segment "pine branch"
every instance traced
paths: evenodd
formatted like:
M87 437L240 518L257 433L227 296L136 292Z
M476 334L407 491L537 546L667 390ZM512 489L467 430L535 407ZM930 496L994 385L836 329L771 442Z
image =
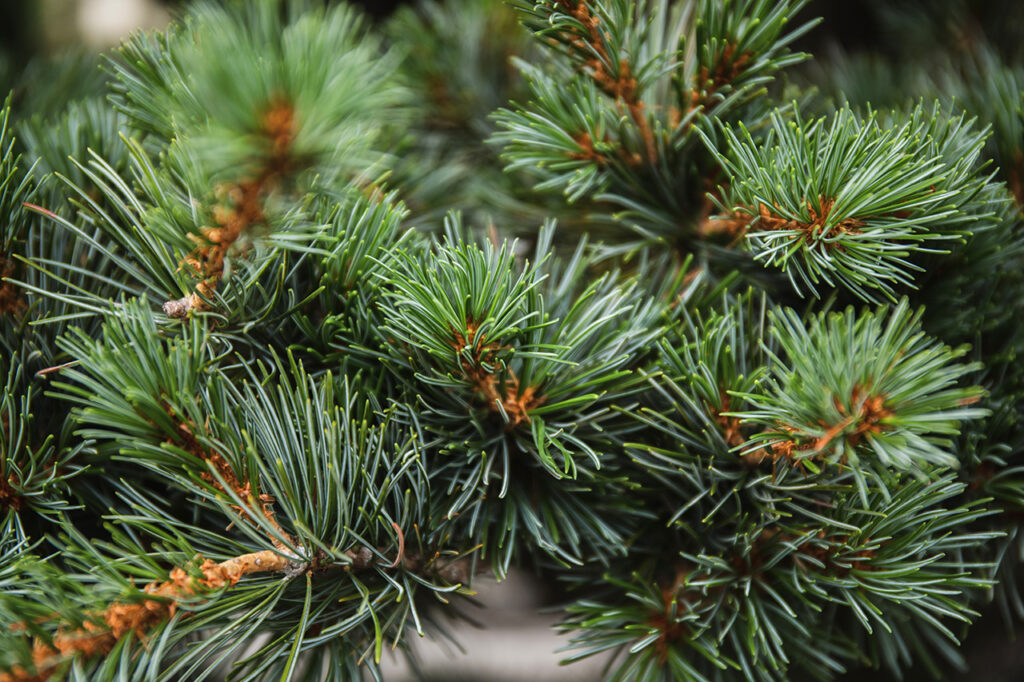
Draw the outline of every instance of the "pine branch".
M963 564L945 551L995 537L991 534L945 532L983 516L980 509L946 509L941 505L964 489L947 476L933 483L914 483L903 488L891 499L876 493L859 509L852 498L839 497L831 511L834 516L793 533L786 526L750 527L749 534L729 538L733 555L686 554L674 567L646 565L628 581L608 574L606 589L571 606L563 629L575 634L570 646L581 650L566 660L573 661L611 649L619 651L608 679L653 678L667 673L680 680L724 680L756 670L763 679L787 679L793 668L839 670L861 655L854 642L838 633L822 641L822 630L813 625L827 603L850 611L862 628L880 641L892 641L911 634L886 630L894 612L905 608L916 616L915 627L934 631L956 642L955 635L939 618L967 620L975 614L948 596L988 584L975 573L980 567ZM944 538L936 544L931 538L933 530Z
M806 327L795 312L786 309L774 317L773 332L786 359L774 358L772 382L758 393L741 395L755 407L735 415L745 422L766 429L752 437L745 454L760 459L781 457L816 470L817 462L850 466L864 498L867 493L866 477L881 476L890 467L922 475L936 466L957 467L957 461L948 451L950 443L945 437L958 434L958 420L982 417L985 411L969 407L983 396L979 387L963 388L956 385L960 378L978 366L952 364L966 349L953 350L927 338L919 329L920 311L912 315L905 300L893 310L855 316L852 309L811 320Z
M539 179L538 190L563 190L571 204L588 195L622 209L613 219L640 230L643 235L682 244L693 243L702 208L700 197L692 191L715 166L698 143L697 128L709 128L710 120L728 119L764 94L761 88L777 70L801 61L806 55L787 53L786 45L811 27L810 23L785 34L786 25L804 3L739 2L727 11L716 2L672 5L666 2L582 2L554 0L550 2L515 2L538 38L565 56L564 68L546 71L523 64L533 101L495 115L501 129L492 139L505 147L503 158L510 169L527 170Z
M937 105L929 112L918 106L905 124L888 128L873 115L862 121L846 108L830 119L786 121L779 111L772 115L772 126L765 138L756 142L748 130L723 129L727 152L715 152L731 178L730 188L720 190L726 199L713 198L726 219L709 223L708 231L724 230L743 240L756 259L784 270L797 291L815 294L821 286L843 285L863 299L873 300L874 289L892 299L895 285L912 286L913 272L923 269L911 259L921 252L935 252L970 229L985 230L990 216L983 205L975 206L985 179L975 168L986 133L977 133L963 116L945 119Z
M959 640L990 596L1009 620L1024 613L1015 575L1020 571L1024 370L1020 369L1024 250L1014 168L1020 115L1014 63L971 28L963 48L977 62L955 67L930 46L879 85L871 55L775 84L776 77L808 56L789 49L815 22L800 24L803 0L513 0L511 10L483 0L424 0L378 31L351 8L315 0L269 0L260 4L196 2L166 32L132 36L108 63L113 109L96 93L57 112L57 99L89 61L33 71L38 82L3 109L0 130L0 680L378 680L384 644L403 649L410 633L444 636L483 560L499 579L521 564L569 589L570 660L608 652L605 680L834 679L855 666L943 669L963 664ZM905 95L945 98L956 91L966 105L903 105ZM811 91L825 77L831 97L854 101L840 108ZM855 298L892 304L856 312Z

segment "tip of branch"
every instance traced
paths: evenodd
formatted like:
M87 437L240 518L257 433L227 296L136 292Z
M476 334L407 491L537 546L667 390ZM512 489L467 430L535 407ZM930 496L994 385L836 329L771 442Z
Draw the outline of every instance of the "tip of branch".
M187 317L191 311L200 309L201 301L194 293L180 299L165 302L162 306L163 312L169 317L176 319L181 319Z

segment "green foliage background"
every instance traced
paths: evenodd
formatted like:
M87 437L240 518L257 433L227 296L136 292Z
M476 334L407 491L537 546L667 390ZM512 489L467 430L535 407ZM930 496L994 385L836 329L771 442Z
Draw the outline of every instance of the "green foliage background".
M567 662L609 652L607 680L836 679L866 666L906 677L966 668L960 642L984 610L1012 629L1024 615L1020 586L1024 372L1020 372L1024 174L1024 81L1017 5L943 2L871 7L890 54L828 47L813 57L797 49L815 34L814 6L799 0L511 0L422 0L375 25L352 6L303 0L190 3L166 32L134 35L104 57L78 54L0 69L0 87L11 91L0 122L0 507L0 680L347 680L377 678L384 646L403 650L411 634L446 637L446 620L472 592L473 577L526 566L559 590Z

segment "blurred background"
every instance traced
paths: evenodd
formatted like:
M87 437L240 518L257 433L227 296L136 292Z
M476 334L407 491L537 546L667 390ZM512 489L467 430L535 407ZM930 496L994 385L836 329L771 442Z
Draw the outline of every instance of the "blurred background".
M166 24L176 6L183 4L186 0L0 0L0 43L7 52L19 58L27 58L42 47L50 50L80 44L101 48L114 45L127 33L138 28L158 28ZM816 2L804 11L807 16L822 16L825 20L823 25L805 37L797 47L803 50L835 42L847 49L883 47L891 37L881 30L869 6L878 4L877 0L851 0L847 2ZM361 5L368 13L378 18L386 17L401 5L410 4L410 0L353 0L353 4ZM998 15L1003 7L1017 4L1021 0L987 0L974 3L983 13ZM921 4L889 0L886 5L896 7L902 4Z

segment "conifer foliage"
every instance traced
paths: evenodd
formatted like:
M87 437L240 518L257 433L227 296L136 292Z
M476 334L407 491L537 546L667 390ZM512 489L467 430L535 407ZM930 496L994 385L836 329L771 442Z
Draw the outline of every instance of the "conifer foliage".
M1024 415L1021 172L1024 70L994 33L942 64L907 70L897 99L856 78L872 70L839 53L815 62L790 46L814 27L798 0L425 0L374 26L350 5L304 0L193 2L166 31L132 36L101 61L70 57L15 82L0 121L0 680L380 680L384 648L403 650L413 635L441 637L479 577L529 566L563 594L566 661L606 655L608 681L829 679L861 666L941 671L964 665L958 643L991 600L1011 622L1024 617L1021 593ZM70 81L86 85L70 104L46 92Z

